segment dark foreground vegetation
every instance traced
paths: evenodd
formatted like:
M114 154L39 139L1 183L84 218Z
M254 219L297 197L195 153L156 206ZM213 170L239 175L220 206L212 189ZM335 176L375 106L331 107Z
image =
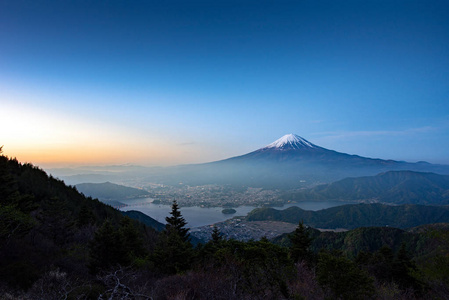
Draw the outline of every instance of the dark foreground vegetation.
M159 232L125 216L118 211L96 200L89 198L30 164L22 164L17 161L0 155L0 299L7 299L395 299L446 299L449 294L449 229L443 224L420 227L407 232L412 238L395 241L397 235L374 229L368 234L348 234L342 236L330 234L328 239L316 235L313 230L299 223L295 232L277 241L262 240L245 242L223 239L217 229L213 231L211 240L205 244L192 245L188 229L175 201L164 231Z

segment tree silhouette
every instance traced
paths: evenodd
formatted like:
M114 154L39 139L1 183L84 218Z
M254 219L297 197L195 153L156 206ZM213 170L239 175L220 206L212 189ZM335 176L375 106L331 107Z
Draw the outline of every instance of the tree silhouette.
M290 249L290 255L294 262L299 262L297 261L304 260L309 261L313 255L309 249L310 245L311 245L312 239L309 235L302 221L300 221L297 227L292 235L290 235L291 244Z
M172 209L170 213L171 217L167 217L165 218L167 223L166 226L166 231L168 232L173 231L177 233L181 239L185 242L189 242L190 240L189 228L185 227L187 223L184 218L183 218L179 209L179 207L176 200L174 200L172 205Z
M190 240L189 228L184 227L187 223L182 216L176 201L174 201L172 205L172 210L170 213L171 217L166 217L166 228L161 235L157 244L154 250L152 258L156 267L163 273L172 274L184 272L189 269L193 258L193 249Z
M421 281L413 275L417 270L417 266L412 260L407 252L405 243L402 243L400 248L397 253L392 265L392 271L394 280L402 289L413 288L416 293L422 292L424 287Z
M332 254L322 250L319 255L317 269L317 281L324 287L330 288L333 293L335 299L369 299L375 292L374 285L374 281L365 270L359 269L355 263L347 258L338 254Z
M95 222L95 216L92 210L85 205L83 205L80 210L77 218L76 223L78 227L81 227L92 224Z
M3 145L0 148L0 249L4 246L6 246L11 238L15 236L21 236L28 232L35 224L35 222L29 214L33 197L26 195L20 195L17 181L13 176L11 170L11 160L2 154Z
M125 248L127 253L130 257L132 259L140 257L144 257L148 254L144 246L144 242L142 238L133 221L128 217L121 219L119 232L123 238Z
M223 240L222 234L220 232L216 225L214 225L211 236L213 244L214 243L218 243Z
M118 265L128 265L130 262L129 256L126 249L123 237L119 230L112 225L110 220L107 219L97 231L93 240L89 244L89 251L90 257L89 266L90 272L96 274L99 270L109 268Z

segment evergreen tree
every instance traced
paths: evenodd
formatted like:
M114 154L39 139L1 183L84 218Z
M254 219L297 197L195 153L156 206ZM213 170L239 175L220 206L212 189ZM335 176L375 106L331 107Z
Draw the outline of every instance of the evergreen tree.
M166 228L161 235L157 244L154 250L152 258L157 268L163 273L172 274L183 272L189 269L193 258L193 250L188 233L189 229L185 227L186 223L185 219L182 216L176 201L174 201L172 206L171 217L166 217L167 225L166 223Z
M390 247L384 245L376 252L372 258L371 267L370 265L371 273L381 282L388 283L394 281L394 274L393 270L394 254Z
M128 265L130 262L125 243L123 237L119 231L113 226L109 220L106 220L103 224L97 231L94 238L89 245L89 253L90 257L89 268L91 272L95 274L97 272L101 269L106 269L118 265Z
M43 200L41 205L42 209L42 213L38 217L41 224L40 229L50 236L53 241L58 245L62 245L71 238L68 238L74 234L74 226L75 222L72 218L71 214L67 208L67 202L55 197L47 199Z
M405 243L402 243L400 248L397 253L395 261L396 266L396 270L394 270L398 273L404 273L404 271L412 270L416 270L416 266L413 262L409 256L405 246Z
M78 227L82 227L93 223L95 222L95 216L93 213L92 209L90 209L85 205L83 205L80 210L78 214L78 217L76 222Z
M323 251L319 255L317 269L317 280L323 287L327 287L331 289L336 299L370 299L373 295L375 291L373 278L365 271L358 268L356 264L347 258L339 255L336 255Z
M129 217L124 217L120 223L120 227L119 231L123 238L126 251L131 258L135 258L142 257L146 256L147 252L144 247L144 243L139 232L133 222Z
M0 204L0 250L3 246L7 246L11 238L15 237L22 236L31 230L35 224L35 221L28 215L19 210L16 206L12 205L4 205Z
M27 195L21 195L18 189L18 185L10 170L10 162L12 161L2 154L2 146L0 149L0 249L3 246L8 244L11 238L23 235L29 231L35 224L34 219L29 214L31 205L33 198Z
M309 261L312 257L312 253L309 249L311 245L312 239L306 229L302 221L300 221L297 227L292 235L290 235L291 244L290 249L290 255L294 262L299 262L297 261L304 260Z
M413 274L417 269L416 265L411 259L407 251L404 243L402 243L401 246L396 255L392 268L393 277L395 281L399 286L399 287L403 289L412 288L418 293L422 292L423 286L422 282L419 281Z
M178 234L172 229L161 234L154 250L152 258L155 265L162 273L171 274L181 273L189 269L193 258L193 250L192 245L188 242L183 241L179 234Z
M1 154L2 152L2 147L0 147L0 204L5 205L15 203L15 201L18 196L18 190L17 183L9 171L8 165L9 163L9 159Z
M170 213L171 217L166 217L166 231L168 232L172 231L177 233L184 242L189 242L190 240L189 228L185 227L187 223L184 218L183 218L179 209L179 207L176 200L174 200L172 205L172 209Z
M216 244L217 243L218 243L223 240L222 234L220 232L216 225L214 225L213 228L211 236L212 240L212 242Z

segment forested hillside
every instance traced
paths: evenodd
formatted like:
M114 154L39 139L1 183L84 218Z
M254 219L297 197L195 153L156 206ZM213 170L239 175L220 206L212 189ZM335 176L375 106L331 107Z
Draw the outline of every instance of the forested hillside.
M366 201L372 202L375 201L383 203L400 204L449 205L449 176L432 173L407 171L390 171L373 176L354 177L341 180L328 184L321 185L308 189L283 195L285 199L296 201L307 200L323 200Z
M140 222L146 225L159 231L162 231L165 227L165 225L148 216L143 213L139 211L131 210L127 211L123 211L122 214Z
M88 196L102 200L121 200L149 196L148 191L143 190L120 185L109 182L103 183L84 183L76 185L77 190Z
M309 248L314 252L318 252L323 249L341 251L346 255L350 257L356 257L361 251L368 252L373 252L377 251L383 247L388 247L397 252L404 243L408 252L414 254L415 258L420 261L426 257L431 257L437 254L449 253L449 244L446 239L449 237L449 223L439 223L435 224L424 225L407 229L403 229L388 227L362 227L347 231L342 232L326 231L321 231L308 227L307 232L314 239ZM286 246L290 245L290 234L284 234L273 239L275 243Z
M140 257L144 257L153 246L157 237L156 231L124 216L118 211L92 198L83 196L73 187L68 187L61 181L53 178L40 169L30 164L22 164L15 160L0 155L0 295L2 289L27 290L46 283L47 277L59 273L64 274L67 285L77 281L82 286L95 268L113 266L117 262L128 264ZM109 244L98 245L94 242L103 239L110 238ZM116 247L121 249L121 253L113 253ZM109 236L101 236L102 233Z
M376 226L387 226L401 228L413 227L425 224L449 222L449 206L402 205L396 206L377 204L349 204L316 211L307 211L295 206L282 210L278 210L271 208L261 208L255 209L248 214L246 218L249 221L261 221L265 220L280 221L292 223L297 223L301 220L306 224L314 228L333 229L340 228L351 229L359 227Z
M224 239L218 229L214 228L210 242L193 246L188 228L177 203L173 203L170 216L166 218L165 228L159 233L143 224L128 218L118 211L94 199L85 197L75 189L49 176L37 167L0 155L0 299L7 299L235 299L444 299L449 292L448 229L444 224L420 227L407 231L391 228L358 229L342 234L317 232L298 223L297 230L279 242L286 245L273 243L264 238L259 241L244 242Z

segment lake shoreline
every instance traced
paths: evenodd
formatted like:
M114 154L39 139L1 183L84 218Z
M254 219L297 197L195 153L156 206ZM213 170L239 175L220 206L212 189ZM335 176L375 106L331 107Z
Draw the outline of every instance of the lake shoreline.
M232 214L222 214L223 207L212 207L190 206L182 207L181 205L180 210L182 215L187 222L188 227L193 228L212 224L225 221L233 218L237 216L244 217L251 211L262 206L239 206L234 208L236 212ZM165 204L156 204L152 203L153 198L147 198L147 201L141 201L144 199L139 199L136 201L131 201L127 206L119 207L121 211L137 210L149 216L159 222L165 223L165 217L169 216L171 209L171 205ZM353 202L335 201L302 201L300 202L291 203L281 206L276 206L271 208L282 210L294 206L296 206L302 209L315 211L332 207L348 204L354 204Z

